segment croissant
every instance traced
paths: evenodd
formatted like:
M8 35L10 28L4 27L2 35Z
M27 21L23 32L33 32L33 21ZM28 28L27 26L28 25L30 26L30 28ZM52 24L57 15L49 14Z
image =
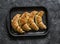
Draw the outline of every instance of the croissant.
M23 30L27 31L31 30L31 29L28 24L29 23L27 23L29 18L29 14L30 13L27 12L23 13L19 21L20 21L20 25L22 26Z
M16 14L18 15L15 15L11 21L11 24L15 31L19 32L20 33L24 33L24 32L20 26L19 26L18 22L20 15L21 14Z
M46 29L47 28L45 24L43 23L42 18L42 17L44 13L45 12L41 11L35 16L35 21L38 27L42 29Z
M29 25L30 27L35 30L39 30L39 27L35 24L34 19L34 18L37 13L37 11L32 11L29 17L29 21L28 19Z

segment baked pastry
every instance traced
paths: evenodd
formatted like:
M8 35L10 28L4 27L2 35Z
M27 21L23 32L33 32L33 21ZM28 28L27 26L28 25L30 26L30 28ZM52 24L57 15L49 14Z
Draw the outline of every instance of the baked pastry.
M21 27L18 22L20 15L21 14L16 14L18 15L15 15L11 21L11 24L15 31L16 31L20 33L24 33L23 29Z
M31 18L30 18L28 22L29 22L29 26L34 30L38 31L39 29L39 28Z
M37 25L40 29L46 29L47 28L45 24L43 23L42 18L44 13L45 12L42 11L38 12L38 13L35 17L35 21Z
M19 20L20 22L21 27L22 25L23 30L27 31L31 30L31 29L28 24L29 14L30 13L26 12L24 13L23 13Z
M28 22L29 22L29 25L32 29L37 31L38 29L39 31L39 27L35 24L34 19L35 15L39 12L35 11L32 11L30 14Z

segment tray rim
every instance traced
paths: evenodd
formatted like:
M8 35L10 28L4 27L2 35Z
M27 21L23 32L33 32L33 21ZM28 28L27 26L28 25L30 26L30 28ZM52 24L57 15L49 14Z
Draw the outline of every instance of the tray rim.
M38 34L32 35L16 35L10 32L9 26L7 24L7 27L9 34L15 37L24 36L43 36L48 34L49 30L47 28L47 32L43 33L45 34L40 34L36 35ZM42 7L46 9L47 11L47 15L48 13L48 11L46 7L42 6L23 6L19 7L14 7L10 8L9 12L11 12L11 11L13 8L17 8L28 7L37 7L35 8L39 7ZM9 16L8 14L7 16ZM46 24L48 25L48 23ZM11 13L9 13L9 14L10 14ZM8 17L7 18L8 20ZM47 20L48 20L48 19L47 18ZM49 26L47 26L47 27L48 27Z

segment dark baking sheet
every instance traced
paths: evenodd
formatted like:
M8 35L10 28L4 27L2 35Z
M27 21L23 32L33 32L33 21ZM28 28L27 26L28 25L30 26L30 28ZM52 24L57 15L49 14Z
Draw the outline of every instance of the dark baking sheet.
M10 34L10 35L18 37L19 36L42 36L47 34L48 32L48 13L47 8L46 8L42 6L38 7L14 7L10 9L9 14L7 17L7 25L8 31ZM47 29L45 30L41 30L41 29L38 31L30 31L26 33L22 34L15 32L11 26L11 20L15 14L16 15L18 13L22 14L23 13L27 11L28 12L34 11L32 10L37 10L38 11L42 10L46 13L43 15L43 21L47 27Z

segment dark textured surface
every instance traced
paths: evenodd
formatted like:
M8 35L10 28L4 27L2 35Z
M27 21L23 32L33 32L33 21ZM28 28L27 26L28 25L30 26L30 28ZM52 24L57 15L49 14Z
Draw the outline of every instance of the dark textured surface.
M0 0L0 44L50 44L48 43L53 44L60 44L60 0ZM9 9L15 6L42 6L46 7L48 11L48 15L49 27L50 32L49 33L45 38L39 38L41 37L36 38L32 37L35 39L30 38L32 39L25 39L27 40L24 39L22 40L18 39L14 39L13 37L13 39L9 37L7 32L6 25L5 20L6 22L6 16L10 14L7 13L9 13Z

